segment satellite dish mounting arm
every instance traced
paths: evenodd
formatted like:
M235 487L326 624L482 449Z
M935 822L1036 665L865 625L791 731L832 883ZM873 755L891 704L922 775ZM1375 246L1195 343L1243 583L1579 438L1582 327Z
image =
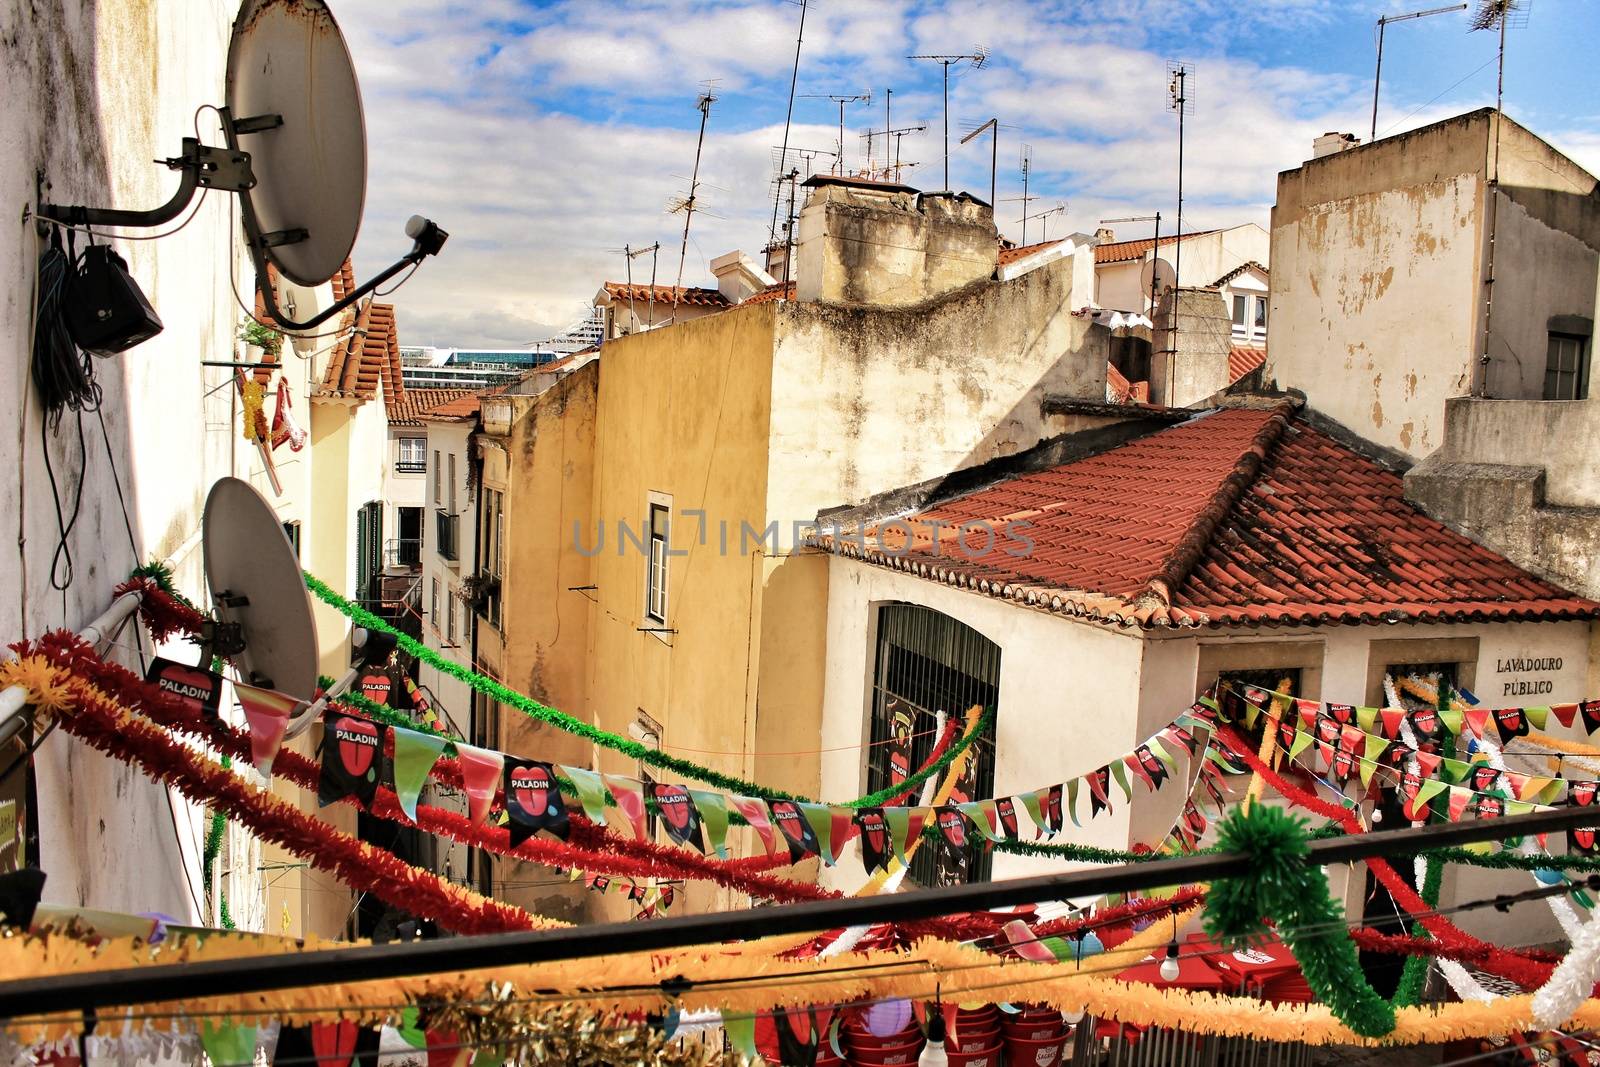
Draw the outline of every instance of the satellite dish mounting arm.
M158 161L181 173L180 185L170 200L160 207L145 211L87 207L83 205L40 204L36 214L42 219L69 225L144 228L161 226L177 218L192 200L196 191L202 188L242 193L256 185L249 154L233 148L221 149L204 145L196 138L184 137L180 156Z
M437 254L449 235L433 222L420 216L412 216L405 230L414 242L412 249L389 267L327 308L306 320L294 320L280 309L267 267L264 250L271 238L261 234L246 200L244 214L250 249L257 276L257 286L262 298L265 312L278 327L291 332L312 329L361 300L387 281L408 268L414 268L429 256Z

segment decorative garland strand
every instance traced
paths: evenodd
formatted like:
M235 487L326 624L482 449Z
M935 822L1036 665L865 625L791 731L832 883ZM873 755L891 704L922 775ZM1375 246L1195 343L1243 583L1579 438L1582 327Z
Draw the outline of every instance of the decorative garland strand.
M304 572L305 585L317 598L361 626L393 636L404 651L475 690L540 721L653 766L660 767L730 792L754 797L816 803L811 798L768 787L720 772L606 731L542 703L439 655L432 649L389 625L386 621L345 598L308 572ZM905 781L837 806L855 808L878 806L898 794L909 790L941 772L970 748L981 735L992 729L995 713L993 707L985 708L978 722L938 760L919 771Z
M1416 1006L1420 1002L1429 968L1428 958L1418 955L1407 960L1392 1002L1396 1008ZM1424 854L1425 871L1420 896L1430 908L1436 907L1440 896L1444 863L1436 852ZM1418 938L1426 937L1426 931L1421 922L1413 920L1411 931L1412 936Z

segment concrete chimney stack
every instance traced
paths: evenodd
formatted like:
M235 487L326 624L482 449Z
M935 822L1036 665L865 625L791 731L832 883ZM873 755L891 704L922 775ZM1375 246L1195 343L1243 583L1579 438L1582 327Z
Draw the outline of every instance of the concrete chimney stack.
M1116 239L1115 231L1107 227L1098 228L1094 234L1095 244L1102 244L1113 243Z
M1319 159L1323 157L1356 148L1360 145L1360 140L1354 135L1349 133L1327 132L1315 139L1313 143L1313 159Z

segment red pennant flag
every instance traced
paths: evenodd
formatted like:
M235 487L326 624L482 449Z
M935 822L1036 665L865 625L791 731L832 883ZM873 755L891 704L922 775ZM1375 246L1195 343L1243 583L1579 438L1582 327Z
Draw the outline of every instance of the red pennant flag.
M1441 762L1442 757L1439 753L1427 752L1419 750L1415 753L1421 777L1428 779L1434 778Z
M1450 821L1455 822L1460 820L1473 796L1473 791L1456 786L1450 786L1448 793L1448 816Z
M1573 703L1551 705L1550 709L1562 726L1569 729L1572 725L1578 710L1578 705Z
M1384 708L1379 711L1383 736L1392 740L1400 737L1400 727L1405 718L1406 712L1401 708Z
M249 727L251 742L252 761L257 771L264 776L270 777L272 765L280 749L285 731L293 711L302 702L288 694L235 682L234 687Z
M458 743L456 747L463 780L463 788L469 800L469 817L474 824L484 824L492 809L503 768L504 756L499 752Z
M1153 780L1140 761L1134 754L1124 757L1123 761L1145 784L1152 791L1156 788Z
M1319 761L1318 770L1325 774L1332 768L1335 757L1335 750L1332 744L1319 740L1316 745Z
M1301 722L1307 731L1315 731L1316 723L1320 710L1320 704L1313 701L1302 700L1297 702Z
M768 819L765 804L761 800L742 796L730 795L728 799L734 807L757 833L767 854L774 855L777 847L772 827Z
M603 775L606 782L619 808L628 819L637 839L646 840L648 833L645 806L641 784L633 780L613 775Z
M833 855L838 856L848 842L859 833L859 827L855 822L853 809L837 807L831 809L832 828L831 833Z
M355 1053L359 1033L358 1026L353 1020L327 1023L312 1023L310 1027L312 1048L318 1067L347 1067Z
M1464 709L1463 716L1465 723L1477 739L1481 740L1491 712L1489 708L1480 706L1480 707Z

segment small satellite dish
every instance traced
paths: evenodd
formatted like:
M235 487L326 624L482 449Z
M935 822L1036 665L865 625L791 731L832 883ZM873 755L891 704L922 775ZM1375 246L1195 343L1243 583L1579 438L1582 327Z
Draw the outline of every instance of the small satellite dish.
M449 235L430 220L413 215L405 226L414 246L401 259L308 319L298 321L278 307L270 267L298 285L319 286L339 271L354 244L364 205L366 181L365 131L359 89L349 52L325 0L243 0L230 40L225 91L227 105L217 109L227 147L210 147L191 137L182 138L182 153L161 162L181 174L179 188L165 205L148 211L40 203L38 219L81 226L150 228L176 220L200 188L237 193L257 283L267 314L282 331L306 331L342 312L392 278L440 251Z
M1162 258L1157 258L1145 263L1141 271L1141 290L1146 293L1151 292L1153 277L1155 290L1158 294L1174 287L1176 283L1176 273L1171 263Z
M204 564L219 623L238 626L243 650L235 657L245 681L309 701L315 696L317 677L317 634L311 604L295 554L273 508L250 484L237 478L225 477L216 482L207 498L203 518L203 548Z
M359 88L350 54L331 12L322 0L245 0L233 27L227 60L226 101L239 147L249 152L257 186L240 198L252 244L290 281L315 287L335 275L351 252L364 206L367 172L365 129Z

